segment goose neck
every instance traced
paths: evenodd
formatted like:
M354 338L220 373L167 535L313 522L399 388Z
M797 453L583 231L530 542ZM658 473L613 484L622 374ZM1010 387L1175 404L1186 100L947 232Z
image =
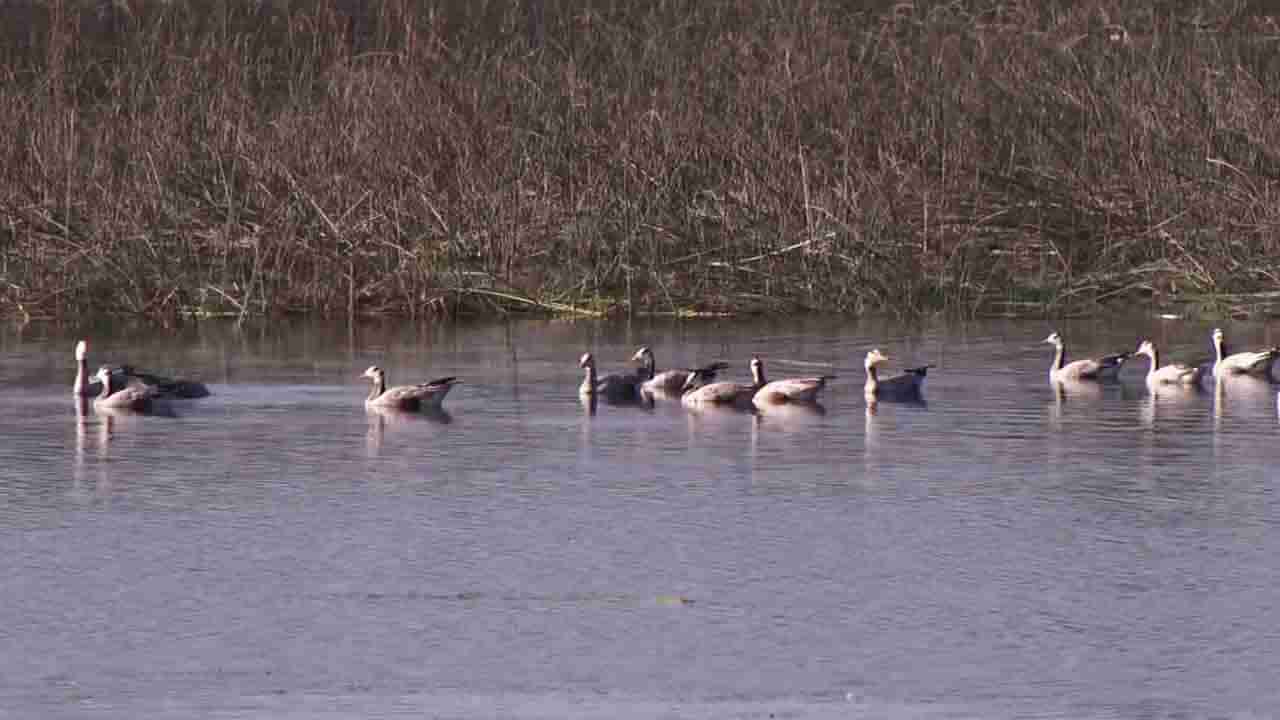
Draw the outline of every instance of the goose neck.
M1051 370L1055 371L1060 370L1064 367L1065 359L1065 345L1060 342L1055 344L1055 354Z
M77 371L73 385L73 391L77 394L81 394L89 382L88 377L87 360L82 357L77 359Z
M371 379L371 389L368 398L370 401L375 400L383 394L385 393L386 384L384 375L377 375Z
M1153 346L1143 352L1149 357L1150 361L1147 377L1150 378L1154 377L1159 367L1158 351Z
M647 375L646 379L652 379L656 377L656 362L652 353L646 353L643 359L643 374Z

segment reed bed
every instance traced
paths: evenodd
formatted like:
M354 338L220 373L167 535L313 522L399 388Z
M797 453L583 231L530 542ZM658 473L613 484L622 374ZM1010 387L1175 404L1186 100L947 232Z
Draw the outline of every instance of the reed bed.
M546 2L542 0L263 0L259 2L0 1L0 312L32 318L117 313L161 318L282 314L657 313L677 315L804 312L987 313L1092 312L1119 302L1185 303L1212 312L1267 314L1280 302L1280 122L1280 20L1248 2L911 2L692 0Z

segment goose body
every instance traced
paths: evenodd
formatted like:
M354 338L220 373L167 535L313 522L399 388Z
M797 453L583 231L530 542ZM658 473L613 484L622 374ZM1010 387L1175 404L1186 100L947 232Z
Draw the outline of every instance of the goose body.
M771 381L766 380L763 364L758 357L753 357L752 363L759 363L757 379L761 387L753 394L752 403L758 408L765 408L776 405L794 403L815 403L820 393L825 387L827 380L834 379L835 375L827 375L793 378Z
M1220 328L1215 328L1212 334L1212 341L1215 351L1215 360L1212 371L1216 377L1236 375L1248 375L1269 378L1271 366L1280 355L1280 348L1273 347L1259 351L1250 351L1231 353L1226 349L1224 333Z
M365 401L366 407L380 409L393 409L409 411L430 410L439 410L442 406L443 401L453 386L461 382L455 377L445 377L414 385L386 387L385 371L377 366L371 366L361 375L371 381L371 390Z
M1182 363L1171 363L1160 367L1158 350L1150 340L1144 340L1135 351L1135 355L1145 355L1150 359L1149 369L1146 375L1146 381L1149 386L1171 385L1182 386L1194 386L1198 385L1204 370L1203 366L1193 366Z
M866 374L864 389L865 396L870 399L918 398L924 381L931 365L908 368L898 375L882 379L879 375L879 368L888 362L888 358L878 349L873 349L867 353L864 363Z
M657 373L654 355L648 346L640 348L633 356L632 360L641 364L645 378L639 387L642 391L652 394L680 395L689 379L696 374L705 382L713 380L717 372L728 368L728 363L719 360L697 368L673 369Z
M684 406L691 408L720 407L731 407L741 409L750 409L753 405L753 398L764 385L762 364L758 357L752 357L750 364L753 380L751 384L732 382L715 382L707 384L701 384L708 377L706 373L698 372L691 373L682 388L681 401ZM714 377L714 371L709 376Z
M135 382L125 384L117 390L112 389L112 369L103 365L95 375L100 392L94 399L95 408L144 412L152 410L154 406L165 397L157 387Z
M1055 357L1049 371L1049 378L1051 382L1089 381L1115 378L1123 364L1132 353L1125 352L1094 358L1088 358L1065 363L1065 343L1057 332L1053 332L1043 341L1056 346Z
M579 366L584 369L584 379L579 388L579 395L585 398L594 397L612 403L638 402L641 398L640 393L641 377L634 374L613 374L598 376L593 355L589 352L581 356Z

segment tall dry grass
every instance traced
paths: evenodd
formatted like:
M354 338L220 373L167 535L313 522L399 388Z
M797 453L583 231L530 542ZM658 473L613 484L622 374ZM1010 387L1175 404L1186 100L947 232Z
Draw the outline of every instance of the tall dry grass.
M165 317L188 314L354 313L692 311L1072 312L1136 298L1191 303L1234 312L1266 311L1280 288L1279 220L1280 66L1278 19L1244 2L1089 3L658 0L654 2L509 0L220 2L51 0L0 4L0 309L36 316L115 312Z

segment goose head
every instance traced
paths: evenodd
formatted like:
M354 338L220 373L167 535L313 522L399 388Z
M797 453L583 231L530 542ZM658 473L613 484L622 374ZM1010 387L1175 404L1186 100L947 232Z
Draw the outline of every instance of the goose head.
M754 381L757 385L762 384L764 380L764 369L762 360L757 356L753 355L749 363L749 367Z
M1215 346L1221 346L1224 341L1224 332L1219 328L1215 328L1212 332L1212 341Z
M1135 353L1136 354L1145 355L1149 357L1155 357L1155 349L1153 343L1149 340L1143 340L1139 345Z
M594 359L592 353L588 352L582 355L579 362L579 368L585 368L594 367Z
M368 368L362 373L361 377L376 381L382 379L385 375L384 370L378 366L374 365Z
M1054 345L1056 347L1061 348L1063 345L1063 341L1058 332L1055 331L1048 335L1043 342Z
M690 372L680 389L680 394L684 394L698 387L702 384L700 380L700 373L696 372Z
M870 370L879 367L887 363L889 359L879 348L871 350L867 354L864 363L865 369Z
M632 356L631 360L635 362L648 362L653 356L651 349L647 346L642 346Z
M75 359L78 361L82 361L86 359L87 355L87 342L84 340L80 340L75 347Z
M707 384L708 379L702 370L695 370L690 372L680 390L680 394L683 394Z

